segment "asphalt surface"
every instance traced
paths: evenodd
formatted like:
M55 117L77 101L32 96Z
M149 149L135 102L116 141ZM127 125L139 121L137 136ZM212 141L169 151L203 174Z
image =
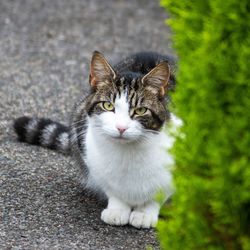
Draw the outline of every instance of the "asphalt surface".
M97 50L102 52L111 60L116 60L130 53L145 50L150 50L166 53L171 51L168 27L164 26L165 13L158 5L158 1L144 0L130 1L114 0L0 0L0 210L0 249L144 249L150 245L153 249L159 249L154 230L138 230L129 226L121 227L114 227L104 224L100 219L100 214L105 205L84 191L78 181L78 170L71 158L43 148L18 143L11 128L11 123L14 118L23 115L32 115L43 116L67 123L72 105L87 88L88 69L89 61L92 51Z

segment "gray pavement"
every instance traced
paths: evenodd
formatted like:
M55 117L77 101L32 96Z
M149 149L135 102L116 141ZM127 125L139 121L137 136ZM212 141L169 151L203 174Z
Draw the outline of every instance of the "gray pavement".
M0 210L0 249L145 249L148 245L155 249L159 249L154 230L138 230L129 226L121 227L114 227L106 225L100 221L100 213L105 205L84 191L78 182L78 171L71 158L39 147L18 143L11 128L11 123L13 119L21 115L34 115L49 117L58 121L67 122L73 104L87 88L88 68L89 59L93 50L98 50L104 53L110 60L116 60L130 53L145 50L153 50L165 53L170 53L169 30L164 24L166 14L158 5L158 1L146 0L129 1L118 0L0 0Z

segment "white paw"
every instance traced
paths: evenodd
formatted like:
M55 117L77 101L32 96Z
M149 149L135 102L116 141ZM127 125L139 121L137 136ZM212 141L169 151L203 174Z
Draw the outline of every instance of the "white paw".
M124 225L128 224L130 212L130 210L116 209L104 209L101 214L101 220L108 224L113 225Z
M129 224L137 228L148 228L155 227L157 223L158 219L158 215L154 213L149 213L138 211L134 211L130 214L129 223Z

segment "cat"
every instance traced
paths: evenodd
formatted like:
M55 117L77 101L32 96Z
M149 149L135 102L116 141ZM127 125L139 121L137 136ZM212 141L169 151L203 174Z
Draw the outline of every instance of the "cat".
M157 224L161 204L156 198L158 192L163 193L166 201L173 193L172 175L170 167L174 162L168 150L173 143L173 139L168 132L164 132L164 126L169 123L171 119L175 120L166 107L169 102L168 92L175 86L173 70L174 60L170 57L151 52L144 52L133 54L112 67L100 52L95 51L91 59L89 79L90 89L76 104L72 113L71 124L66 126L45 118L19 117L14 122L14 128L20 141L43 146L52 149L73 154L83 172L81 180L87 188L108 199L108 204L101 214L101 220L110 225L124 225L129 224L137 228L151 228Z

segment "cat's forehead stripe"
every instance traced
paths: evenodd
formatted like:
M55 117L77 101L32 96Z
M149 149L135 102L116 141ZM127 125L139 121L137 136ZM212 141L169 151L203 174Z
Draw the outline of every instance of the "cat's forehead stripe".
M134 88L136 80L134 77L131 82L131 87Z
M138 101L138 105L141 106L144 99L143 97L139 97Z
M138 104L138 97L139 99L138 94L136 91L132 90L131 92L131 96L129 101L131 106L134 107L136 107Z

